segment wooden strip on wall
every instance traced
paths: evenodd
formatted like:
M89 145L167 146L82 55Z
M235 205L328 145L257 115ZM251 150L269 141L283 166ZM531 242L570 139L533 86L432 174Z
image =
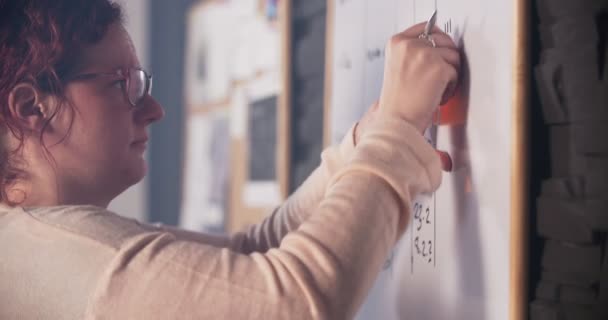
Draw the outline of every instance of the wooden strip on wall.
M513 40L515 43L513 79L514 83L513 103L512 144L513 148L511 162L512 170L511 191L510 251L510 261L509 320L520 320L527 319L528 287L528 233L530 215L528 206L529 202L529 138L529 116L530 70L529 38L530 22L530 6L528 1L521 0L515 2L515 31Z

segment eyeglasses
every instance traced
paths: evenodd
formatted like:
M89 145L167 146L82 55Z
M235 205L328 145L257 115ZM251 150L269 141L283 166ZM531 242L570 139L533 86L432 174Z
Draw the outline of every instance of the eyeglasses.
M145 70L138 68L123 68L125 69L120 69L114 72L102 73L90 73L77 75L69 78L68 81L84 80L91 79L101 76L118 76L123 78L121 85L124 93L129 102L134 107L138 107L145 96L150 94L152 87L152 75L149 75Z

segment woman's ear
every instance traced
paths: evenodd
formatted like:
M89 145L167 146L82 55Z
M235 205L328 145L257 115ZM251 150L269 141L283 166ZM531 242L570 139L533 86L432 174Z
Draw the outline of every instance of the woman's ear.
M48 120L51 113L53 99L44 98L37 87L29 83L20 83L13 88L9 94L8 103L9 109L13 118L17 119L24 129L28 129L31 131L37 132L41 131L47 119Z

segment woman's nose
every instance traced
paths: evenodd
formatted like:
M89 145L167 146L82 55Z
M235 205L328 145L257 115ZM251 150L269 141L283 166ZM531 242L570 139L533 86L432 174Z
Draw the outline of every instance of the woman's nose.
M142 102L142 106L136 113L136 118L138 122L142 122L146 125L156 122L160 120L164 117L165 113L163 108L151 95L147 95Z

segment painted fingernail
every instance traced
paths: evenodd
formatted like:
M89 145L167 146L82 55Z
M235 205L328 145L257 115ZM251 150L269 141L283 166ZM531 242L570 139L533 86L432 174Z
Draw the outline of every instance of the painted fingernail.
M436 150L437 154L439 155L442 167L443 170L447 172L451 172L453 168L453 164L451 156L446 152L442 151Z

